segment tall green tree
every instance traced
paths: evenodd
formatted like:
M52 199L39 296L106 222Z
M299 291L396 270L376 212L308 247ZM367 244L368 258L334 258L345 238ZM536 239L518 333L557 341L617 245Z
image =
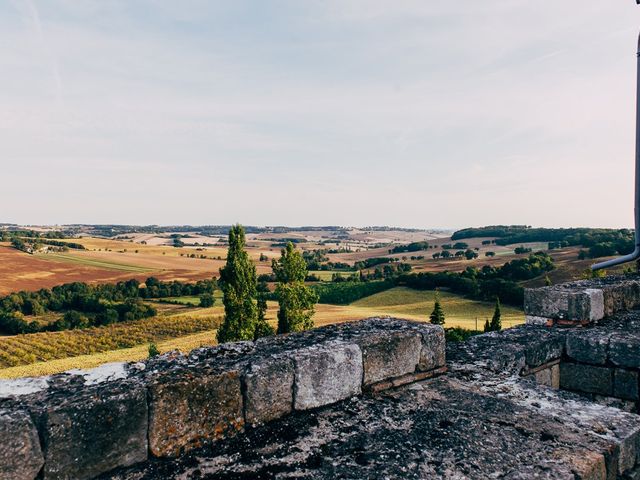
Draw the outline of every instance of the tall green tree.
M501 318L501 307L500 303L499 298L496 298L494 313L492 318L490 324L491 331L499 331L502 329Z
M305 330L313 327L312 317L315 312L315 305L318 300L318 295L310 288L304 284L307 273L306 263L300 252L295 249L293 243L288 242L286 248L282 250L280 259L272 261L272 268L278 283L276 290L279 304L278 319L278 333L287 333Z
M254 340L258 318L258 311L256 303L257 282L255 265L251 261L245 249L245 231L241 225L234 225L229 232L229 244L226 265L220 269L220 280L225 310L225 318L217 333L218 342L222 343L231 341L248 340Z
M445 321L445 316L444 312L440 303L440 298L439 291L436 290L434 308L430 316L430 323L438 325L444 325Z

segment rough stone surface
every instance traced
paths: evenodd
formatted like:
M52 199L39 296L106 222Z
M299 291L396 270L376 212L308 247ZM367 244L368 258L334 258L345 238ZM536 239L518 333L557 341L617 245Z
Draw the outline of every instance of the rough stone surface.
M421 335L422 339L422 348L420 354L418 369L422 371L427 371L445 366L446 362L446 346L444 330L439 327L428 329L422 329Z
M37 431L29 415L21 411L0 411L0 479L29 480L34 479L42 467L44 462Z
M633 368L640 368L640 334L629 332L617 333L611 336L609 343L609 357L612 363L618 366Z
M590 288L585 284L585 288L567 288L563 285L525 290L525 314L531 317L538 317L582 321L595 321L604 317L604 297L602 289Z
M295 351L292 355L295 367L294 406L295 410L304 410L330 404L361 393L362 389L363 369L362 354L358 345L335 341Z
M581 392L592 393L608 396L613 395L613 370L609 368L580 364L566 363L562 363L560 367L560 387L564 389Z
M362 353L364 376L363 382L365 386L391 378L398 377L415 372L421 357L422 343L422 338L420 334L414 331L402 332L383 332L379 334L369 336L357 343Z
M45 458L44 479L89 479L120 466L132 465L147 459L147 406L145 390L131 383L125 382L114 382L97 388L85 387L71 396L53 393L41 412Z
M607 361L609 342L612 333L604 330L594 329L588 329L584 331L572 332L566 338L566 355L578 362L599 365L605 365Z
M293 360L282 355L276 355L252 364L244 374L245 408L245 419L248 424L257 424L267 422L281 417L291 412L293 407L293 397L294 367Z
M634 449L638 423L634 415L591 404L577 396L539 387L525 388L508 379L482 378L482 372L473 382L461 371L456 374L405 386L374 397L356 397L313 411L298 412L220 443L214 448L206 448L175 461L150 464L113 474L110 478L120 480L155 480L171 478L205 478L209 480L289 478L306 479L497 479L533 479L616 478L617 474L627 472Z
M639 380L637 371L633 371L621 369L614 369L614 387L613 396L619 398L627 400L638 400L639 398L638 384Z
M178 372L170 372L153 381L149 388L149 446L152 454L159 457L176 456L182 452L200 446L204 443L219 439L226 435L230 435L243 428L244 424L240 374L238 370L223 371L191 369L184 369Z

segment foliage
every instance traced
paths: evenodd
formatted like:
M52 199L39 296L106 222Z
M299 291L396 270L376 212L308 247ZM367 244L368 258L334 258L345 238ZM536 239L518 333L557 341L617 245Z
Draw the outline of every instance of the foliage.
M217 334L217 338L220 343L242 340L254 340L258 315L256 301L257 287L256 270L245 249L245 232L242 226L236 224L229 232L229 244L226 265L220 269L220 282L223 293L223 301L225 309L225 319Z
M626 229L565 228L533 228L521 225L503 226L499 225L477 228L468 228L456 232L451 236L453 240L478 237L498 237L494 242L499 245L508 245L517 243L540 242L550 242L549 248L558 248L566 246L583 246L589 248L589 254L591 258L618 254L623 255L631 252L634 247L634 235L632 230Z
M273 260L272 269L278 282L276 289L276 294L279 303L278 320L278 333L286 333L305 330L313 327L312 317L315 311L314 307L318 300L318 294L304 284L307 273L306 264L301 254L297 251L292 243L288 243L285 249L281 250L281 258L277 261Z
M203 308L208 308L212 307L215 303L215 299L213 295L208 293L200 296L199 300L200 300L199 306Z
M430 323L437 325L444 325L445 321L445 315L440 303L439 293L437 290L434 304L434 308L430 316Z
M475 335L478 335L480 332L473 330L460 327L451 327L449 328L445 328L445 338L447 342L456 342L465 341Z
M428 242L424 241L418 242L413 242L407 245L402 245L396 246L389 250L389 253L393 253L414 252L424 250L428 250L429 246Z
M490 323L487 320L484 327L484 332L495 331L499 331L502 329L501 316L501 309L500 302L498 298L496 298L494 313Z
M158 348L156 344L152 342L152 343L149 344L148 353L149 358L152 358L159 355L160 353Z
M359 282L325 283L316 284L311 287L318 295L319 299L319 303L339 305L346 305L365 297L393 288L396 284L391 280L383 280L379 281Z

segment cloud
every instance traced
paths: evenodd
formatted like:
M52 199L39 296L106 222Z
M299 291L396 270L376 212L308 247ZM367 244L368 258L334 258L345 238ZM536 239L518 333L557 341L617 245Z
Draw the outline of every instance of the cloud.
M78 2L54 0L40 3L22 2L0 8L0 137L8 187L0 190L1 203L16 205L8 215L20 222L223 223L234 221L257 224L389 224L413 226L463 226L496 222L547 225L629 225L631 221L635 72L635 22L626 6L567 2L527 2L516 0L401 2L380 1L272 2ZM29 201L23 200L25 182L30 185Z

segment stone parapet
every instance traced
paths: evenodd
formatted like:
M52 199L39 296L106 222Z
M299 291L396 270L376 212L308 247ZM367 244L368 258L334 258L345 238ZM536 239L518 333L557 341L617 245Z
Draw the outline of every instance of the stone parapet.
M551 326L555 324L564 325L587 325L617 313L628 311L640 307L640 278L633 276L608 277L603 279L595 279L573 282L552 286L525 290L524 307L527 324Z
M283 417L295 411L308 411L360 395L364 390L377 391L443 373L445 369L444 330L438 326L394 319L369 319L295 334L194 350L188 356L177 352L135 364L111 364L92 370L36 379L0 382L0 477L30 480L40 475L45 479L89 479L154 458L173 458L233 436L243 431Z

